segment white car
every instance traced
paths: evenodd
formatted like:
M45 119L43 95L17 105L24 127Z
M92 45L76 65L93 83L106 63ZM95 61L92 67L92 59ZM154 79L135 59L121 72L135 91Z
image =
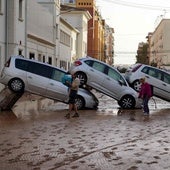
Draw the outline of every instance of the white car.
M62 83L62 79L65 74L68 74L65 70L55 67L49 64L38 61L31 59L27 59L20 56L12 56L6 63L0 75L0 83L1 83L8 86L10 90L17 93L21 93L25 91L52 99L66 103L68 103L68 87ZM76 102L78 109L88 108L95 109L96 109L98 105L98 101L96 97L89 90L85 89L79 88L77 97Z
M158 97L167 101L170 101L170 73L169 73L162 69L158 69L158 68L143 64L137 63L137 64L130 66L130 67L125 73L125 77L128 82L132 88L133 88L137 91L141 90L140 89L141 84L140 84L139 80L141 77L145 77L147 82L151 85L153 93L154 96Z
M138 107L140 107L141 103L138 99L138 95L136 91L130 87L125 79L118 70L111 66L103 62L93 58L89 57L85 57L78 60L74 62L72 67L70 68L69 72L75 74L80 79L81 83L81 85L86 85L99 91L100 92L105 94L113 98L118 101L119 106L123 108L128 109Z

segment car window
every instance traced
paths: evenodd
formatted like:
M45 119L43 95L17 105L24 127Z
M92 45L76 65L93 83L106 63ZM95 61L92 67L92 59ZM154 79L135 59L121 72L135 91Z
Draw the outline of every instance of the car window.
M51 76L52 79L57 81L62 82L62 79L66 73L61 71L62 70L54 69L53 68L52 78Z
M148 69L150 68L147 67L145 67L140 71L146 74L148 74Z
M105 67L106 66L98 62L93 62L93 63L92 67L97 70L104 73Z
M170 75L165 73L164 72L163 80L165 83L170 84Z
M22 70L27 71L28 71L29 62L25 60L20 59L16 59L15 62L15 67Z
M49 66L44 65L39 63L36 63L29 61L29 70L28 71L35 74L45 77L50 78L52 73L52 68Z
M161 80L161 72L158 70L153 68L149 68L148 73L149 75L153 77Z
M122 81L125 86L126 84L126 83L124 79L122 78L121 74L118 73L118 72L111 68L108 68L108 73L107 73L109 77L113 78L114 80L119 81L121 80Z
M91 67L93 65L93 61L91 60L87 60L85 61L84 61L87 65Z
M160 80L162 80L162 72L159 70L155 68L145 67L141 70L143 73L144 73L149 75Z

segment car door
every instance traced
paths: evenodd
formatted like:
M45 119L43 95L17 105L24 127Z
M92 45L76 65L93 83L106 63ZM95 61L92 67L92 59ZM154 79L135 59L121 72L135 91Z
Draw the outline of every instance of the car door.
M96 89L101 91L102 89L103 91L102 85L101 87L103 80L104 77L103 77L105 69L105 65L97 61L93 61L89 63L87 61L86 64L88 64L88 70L87 72L88 76L88 80L87 84Z
M114 98L119 100L121 96L122 92L126 87L126 83L122 76L122 75L112 68L108 67L107 72L104 77L103 85L102 85L105 89L105 93Z
M47 94L45 95L53 99L61 101L65 101L68 100L68 87L62 83L62 79L66 73L56 68L53 68L53 69L52 73L51 78L48 83L47 90Z
M50 79L49 79L51 72L51 67L47 66L43 64L38 63L30 61L29 63L29 67L27 73L27 82L28 90L31 92L44 96L46 93L47 86L49 82Z

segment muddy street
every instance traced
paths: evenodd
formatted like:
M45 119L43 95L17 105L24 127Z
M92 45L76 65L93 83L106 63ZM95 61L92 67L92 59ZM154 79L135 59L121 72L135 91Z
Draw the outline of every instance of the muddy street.
M129 110L119 110L117 102L110 98L101 94L97 94L100 102L98 110L83 110L79 111L81 117L77 118L66 119L64 116L67 112L68 105L61 103L35 97L36 96L24 95L13 108L11 112L4 111L0 113L0 170L75 170L161 170L170 170L170 106L167 102L157 99L150 101L149 105L151 112L151 116L149 121L143 121L143 114L141 109Z

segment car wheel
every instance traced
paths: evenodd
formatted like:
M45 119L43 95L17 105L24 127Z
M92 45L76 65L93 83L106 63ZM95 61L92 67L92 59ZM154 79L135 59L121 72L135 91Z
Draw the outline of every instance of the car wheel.
M8 84L9 89L14 92L19 93L24 91L24 86L25 88L24 83L21 79L17 78L14 78L10 80Z
M118 103L121 107L121 108L126 109L131 109L135 107L135 100L133 96L129 95L125 95L125 97L124 95Z
M87 77L85 73L81 72L77 72L76 74L75 72L75 76L80 79L80 84L82 87L85 83L86 85L87 79Z
M138 92L140 91L141 85L140 81L138 80L137 80L133 82L132 87L132 88Z
M85 108L85 102L83 98L84 97L78 96L77 95L76 101L76 105L78 110Z

